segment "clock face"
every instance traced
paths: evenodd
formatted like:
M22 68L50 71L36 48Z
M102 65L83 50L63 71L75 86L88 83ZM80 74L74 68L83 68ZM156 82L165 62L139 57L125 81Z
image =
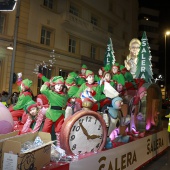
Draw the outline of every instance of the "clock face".
M99 149L102 143L103 139L103 129L100 121L93 116L89 115L85 115L87 116L83 116L76 121L75 122L72 127L70 133L69 138L69 142L70 150L74 153L81 154L79 153L92 152L97 152Z
M83 110L76 113L69 118L65 120L64 124L63 125L62 124L60 144L61 142L61 148L65 150L67 154L81 154L90 152L94 152L101 151L103 148L105 144L107 136L107 131L105 122L100 114L96 112L92 111L85 111Z

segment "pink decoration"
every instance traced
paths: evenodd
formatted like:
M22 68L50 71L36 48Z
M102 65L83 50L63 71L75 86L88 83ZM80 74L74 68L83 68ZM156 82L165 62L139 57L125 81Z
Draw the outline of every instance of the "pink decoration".
M14 124L11 113L9 112L8 108L6 108L0 101L0 134L5 134L9 133L13 131Z

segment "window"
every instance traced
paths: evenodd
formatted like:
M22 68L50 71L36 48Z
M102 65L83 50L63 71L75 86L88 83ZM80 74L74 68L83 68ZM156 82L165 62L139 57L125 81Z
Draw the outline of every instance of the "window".
M75 39L71 37L69 39L69 50L68 48L69 52L73 53L76 53L76 39Z
M40 66L39 69L39 73L42 73L46 78L50 79L52 76L52 68L49 68ZM44 82L40 79L38 79L38 83L37 94L41 93L40 92L40 89L42 85Z
M74 6L76 5L70 4L70 7L69 12L73 14L74 15L79 16L80 15L78 7Z
M98 21L97 17L93 16L91 16L91 22L92 24L97 26L98 25Z
M91 45L91 58L95 59L96 55L96 47L93 45Z
M60 68L59 71L59 76L61 76L65 79L66 79L68 75L71 71L65 70Z
M45 27L42 27L41 32L41 38L40 43L46 45L50 46L51 44L52 32L53 31Z
M44 6L45 6L51 9L53 8L53 0L44 0Z
M0 17L0 34L3 34L4 33L5 21L5 14L4 16L1 12Z

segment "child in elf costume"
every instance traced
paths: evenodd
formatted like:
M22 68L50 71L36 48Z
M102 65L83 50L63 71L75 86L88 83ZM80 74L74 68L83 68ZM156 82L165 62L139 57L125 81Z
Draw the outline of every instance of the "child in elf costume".
M68 97L67 93L64 92L64 81L63 77L59 76L55 76L50 79L50 82L45 82L42 86L40 90L40 92L46 96L49 102L49 108L48 108L46 113L46 117L42 131L45 132L51 133L53 124L54 124L55 128L55 131L57 139L57 145L60 146L60 132L62 125L64 121L64 117L65 111L63 108L65 108L67 103ZM54 91L50 89L50 86L53 86Z
M99 75L95 75L94 80L99 83L102 78L103 78L103 74L105 70L104 71L104 67L101 67L100 69L99 67L98 74Z
M102 91L101 87L98 83L94 81L94 74L91 70L87 70L86 73L86 80L87 82L82 84L79 89L78 91L75 95L75 97L80 98L84 100L83 101L83 102L87 100L91 102L93 105L91 109L91 110L96 111L100 109L105 103L106 96L102 93ZM82 94L84 93L90 95L88 98L87 95L84 99L83 98Z
M21 91L17 102L15 106L13 106L9 107L9 110L11 113L14 121L18 121L22 116L24 112L24 109L23 109L26 104L30 101L32 100L32 93L30 89L31 85L32 85L32 81L28 79L23 79L25 80L22 80L20 87Z
M119 81L120 82L124 82L123 85L125 84L125 79L123 75L120 71L120 67L118 63L114 63L116 64L112 65L111 71L112 73L112 80L118 82Z
M81 68L81 73L79 75L80 78L86 79L86 73L87 67L84 63Z
M21 134L29 132L32 132L33 133L41 130L43 125L43 121L45 120L45 114L47 110L47 108L43 107L42 106L40 103L37 103L33 101L31 101L27 103L25 107L27 108L25 109L28 116L28 117L21 131Z

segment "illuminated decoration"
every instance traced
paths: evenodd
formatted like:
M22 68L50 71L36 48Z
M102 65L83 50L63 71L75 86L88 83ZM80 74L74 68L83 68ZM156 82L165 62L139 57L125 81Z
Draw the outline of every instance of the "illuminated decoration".
M13 11L14 10L16 6L17 0L0 0L0 11Z
M137 63L137 67L135 75L135 78L140 78L145 80L146 82L151 83L152 83L152 79L153 79L152 75L153 75L152 69L151 56L150 52L149 48L150 49L148 41L146 34L146 32L144 32L141 40L141 45L140 50L138 56Z
M113 64L114 66L115 60L116 62L114 54L113 46L111 38L110 37L107 45L107 48L105 53L104 62L104 66L108 65L112 66Z
M11 43L8 47L7 45L7 49L9 50L13 50L13 47Z
M56 55L55 50L52 50L52 52L50 52L50 60L49 58L48 62L42 61L42 63L38 64L35 65L35 68L33 73L38 74L39 72L39 67L45 68L51 70L51 69L53 65L56 61Z
M164 116L167 118L169 118L168 127L168 132L170 132L170 112L169 115Z

